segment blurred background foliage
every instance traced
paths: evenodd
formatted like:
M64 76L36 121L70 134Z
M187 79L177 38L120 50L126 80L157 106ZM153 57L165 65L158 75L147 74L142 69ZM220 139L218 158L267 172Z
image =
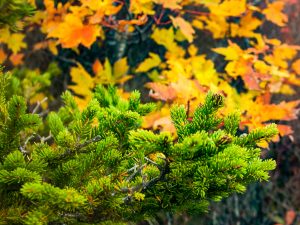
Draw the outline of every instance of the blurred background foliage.
M156 101L161 109L146 118L143 127L158 131L175 130L170 121L169 107L173 104L184 104L190 113L203 99L208 90L223 93L228 98L227 106L223 113L235 110L237 105L243 116L240 130L250 130L270 122L279 123L280 134L271 146L265 146L264 156L276 159L279 167L272 174L271 182L267 184L253 184L243 196L236 195L212 206L209 214L191 218L184 215L162 215L152 221L145 221L145 224L259 224L263 225L280 224L299 224L300 192L296 190L299 185L300 149L300 140L297 134L300 130L298 118L300 61L298 57L300 48L299 23L300 2L296 0L276 0L272 1L258 0L172 0L99 0L28 0L27 2L19 0L8 1L0 0L0 25L5 23L7 9L16 11L9 20L13 29L3 26L0 31L0 63L5 66L5 70L11 70L15 81L12 90L24 94L29 106L33 109L38 105L42 105L41 113L47 114L48 109L55 110L61 104L59 96L64 90L69 89L76 95L77 102L84 107L92 95L92 90L96 84L116 84L124 97L128 96L128 92L137 89L141 91L143 101ZM26 15L32 15L20 23L20 18Z

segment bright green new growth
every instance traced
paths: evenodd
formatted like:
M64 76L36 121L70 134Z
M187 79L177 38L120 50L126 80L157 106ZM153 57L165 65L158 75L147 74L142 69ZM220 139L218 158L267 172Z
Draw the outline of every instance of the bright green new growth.
M64 104L57 112L50 112L41 131L36 130L41 120L38 116L27 112L24 99L16 96L9 98L6 94L6 87L10 81L7 75L1 75L0 114L0 224L114 224L130 221L135 222L152 216L161 211L176 213L184 212L195 213L205 212L210 200L219 200L235 192L244 192L248 183L268 179L268 171L275 168L274 160L260 160L260 150L256 145L259 141L268 140L278 132L274 124L251 132L247 135L236 136L240 118L236 113L220 119L216 112L223 106L224 98L218 94L209 93L204 103L197 108L191 121L187 119L185 107L181 106L173 107L171 116L177 131L178 138L173 137L170 133L156 133L141 129L142 117L155 109L154 104L141 104L139 91L133 92L129 100L119 99L115 88L98 86L95 90L94 97L83 111L79 110L70 92L65 92L62 97Z

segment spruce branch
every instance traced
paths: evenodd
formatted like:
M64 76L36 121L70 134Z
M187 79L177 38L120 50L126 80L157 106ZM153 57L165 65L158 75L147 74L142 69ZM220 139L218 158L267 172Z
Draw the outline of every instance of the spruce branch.
M49 99L46 97L40 101L38 101L35 107L32 111L32 114L35 114L44 102L45 102Z
M84 148L93 143L99 142L101 140L101 136L98 135L93 138L84 142L85 143L79 144L73 149L68 149L62 154L57 158L62 159L67 157L70 157L74 155L80 153L82 153L87 152L82 148Z
M127 178L126 177L126 181L131 181L139 172L140 174L142 170L147 164L146 163L142 165L136 169L135 167L135 171Z
M158 167L159 169L160 167L160 165L148 158L149 157L144 157L145 160L154 165Z
M18 97L12 97L8 102L4 101L9 111L2 125L8 132L0 132L1 155L0 172L0 196L6 202L3 210L14 206L13 200L18 199L19 206L24 212L24 223L30 224L43 218L49 223L83 222L87 224L112 221L116 222L140 220L145 214L154 215L159 212L184 211L204 211L209 199L219 200L234 192L243 192L249 182L268 180L268 171L274 169L276 163L271 160L261 160L260 151L256 144L263 140L269 140L277 131L275 125L255 130L246 135L236 136L240 118L235 113L224 118L218 116L217 111L223 104L223 96L210 93L203 104L201 104L189 118L183 106L176 106L172 109L171 116L179 138L174 137L169 133L163 132L156 134L149 130L141 129L142 116L153 109L153 105L141 104L139 92L134 92L129 100L123 100L116 94L116 88L99 86L93 99L81 112L70 93L66 92L63 97L65 104L57 113L51 112L47 119L49 129L45 126L43 133L50 134L45 137L36 133L27 132L27 128L35 127L39 118L34 114L28 114L23 99ZM20 136L20 131L26 138L23 145ZM10 200L8 192L17 197ZM11 142L11 137L19 137ZM40 142L33 143L36 137ZM219 126L223 120L225 126ZM21 127L16 126L20 121ZM11 146L15 151L11 152ZM4 220L0 217L0 223ZM1 143L5 139L5 144Z
M143 192L147 191L147 189L151 187L157 183L164 180L165 178L165 176L169 170L169 165L168 160L164 158L165 162L163 168L162 166L160 170L160 174L159 176L152 179L146 182L142 182L142 183L133 187L127 188L121 188L121 192L124 193L128 193L132 194L137 191L139 191ZM131 197L129 196L127 196L127 199Z

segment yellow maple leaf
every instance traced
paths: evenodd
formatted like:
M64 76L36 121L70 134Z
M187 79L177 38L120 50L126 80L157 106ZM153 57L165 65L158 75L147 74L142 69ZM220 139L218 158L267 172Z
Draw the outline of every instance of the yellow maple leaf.
M128 10L134 14L141 14L154 15L155 13L155 11L153 9L153 1L151 0L134 0L130 1L130 9Z
M196 56L197 52L198 52L198 48L193 44L191 44L188 48L188 52L191 57Z
M68 86L75 94L80 96L81 97L76 97L74 98L82 104L79 105L84 106L83 102L88 103L92 96L92 92L91 91L94 87L94 83L93 79L81 64L77 63L77 67L72 67L70 73L71 79L74 84Z
M110 84L123 83L132 78L132 76L128 75L127 74L129 67L127 63L127 58L125 57L121 59L117 60L113 66L111 64L107 58L106 58L103 66L101 63L98 59L94 62L93 66L93 70L95 74L94 80L94 84Z
M239 16L246 11L246 0L225 0L218 4L211 4L207 5L211 13L214 14L221 16Z
M265 62L261 60L256 60L258 61L255 61L253 65L255 69L259 72L263 74L268 74L270 72L271 68L270 66L265 63Z
M123 76L126 75L129 69L129 67L127 61L127 57L123 57L125 58L122 58L115 62L113 66L113 76L116 78L114 79L119 79Z
M180 9L183 7L179 4L184 0L155 0L153 1L157 4L161 4L164 8L172 9L173 10Z
M174 32L173 27L168 28L170 29L166 29L164 28L162 29L156 28L151 36L151 37L156 43L164 46L168 51L168 52L172 54L172 55L183 56L185 53L184 49L177 45L177 44L175 41L175 36Z
M189 59L181 58L179 58L175 56L170 55L167 61L167 66L168 70L164 70L162 74L163 74L164 78L165 76L169 82L178 82L179 77L182 76L186 77L187 78L191 78L193 74L192 71L192 65Z
M136 70L137 73L146 72L155 67L159 66L161 62L160 56L154 53L150 52L149 55L150 57L145 59L142 63L141 62Z
M97 59L94 64L93 66L95 74L96 74L94 78L94 82L97 84L106 84L113 83L112 67L108 59L106 58L103 66L100 61Z
M255 36L254 30L258 28L262 23L262 21L255 17L253 17L253 13L249 11L245 16L243 16L238 24L232 23L230 25L231 29L231 36L234 37L238 36L239 37L251 37Z
M225 70L228 74L229 75L235 78L239 76L242 76L247 73L248 69L248 65L247 67L248 62L245 60L241 58L242 59L231 61L226 65Z
M219 38L223 38L228 33L229 25L225 16L213 14L211 14L207 17L199 17L199 20L201 20L206 24L204 28L210 31L215 39ZM193 24L197 29L197 23L193 22Z
M194 75L201 85L205 85L209 86L212 84L217 85L217 84L219 80L218 75L214 67L214 63L210 60L206 60L204 55L200 56L196 56L191 58L191 62L192 70Z
M217 53L222 55L225 56L225 60L238 60L241 56L243 53L243 51L237 44L233 43L229 43L229 46L227 47L214 48L213 51L217 52Z
M282 45L275 46L273 51L272 54L267 55L264 57L265 61L272 65L276 66L280 68L284 69L288 68L288 64L287 60L294 58L297 53L297 49L298 50L300 49L296 46L291 46L286 44L282 44Z
M270 73L271 75L280 77L287 78L289 77L289 72L285 70L283 70L279 68L276 66L271 66Z
M287 23L288 19L287 15L286 15L281 11L283 10L285 5L284 1L275 1L273 2L268 4L267 8L262 11L262 12L266 17L266 19L270 21L279 26L283 26Z
M196 28L200 30L203 30L205 26L203 21L201 21L201 20L197 18L192 21L192 25L195 29Z
M122 7L121 3L119 6L114 5L115 1L109 0L81 0L83 6L89 7L91 9L95 11L97 11L98 14L103 14L103 16L106 15L113 15L119 12Z
M17 54L22 48L26 48L27 46L27 44L23 41L25 37L25 35L20 33L14 33L10 36L9 40L6 41L8 42L6 42L9 49L11 49L14 54Z
M27 46L27 44L23 41L25 37L25 35L21 33L11 33L8 27L7 27L0 30L0 42L7 44L7 47L14 53L12 54L17 54L22 48L26 48Z

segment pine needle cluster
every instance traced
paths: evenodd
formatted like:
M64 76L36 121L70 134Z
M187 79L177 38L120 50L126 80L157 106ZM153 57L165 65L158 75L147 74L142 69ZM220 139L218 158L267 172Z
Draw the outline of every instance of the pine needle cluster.
M236 112L224 117L218 114L218 110L224 105L224 98L218 94L209 93L204 103L195 110L192 119L188 118L186 110L182 105L173 107L171 116L177 132L175 136L165 132L157 133L141 128L143 116L154 110L156 106L152 103L142 104L140 100L140 93L134 90L128 100L121 99L114 88L99 86L95 89L93 98L85 109L81 111L70 92L66 92L61 96L65 105L56 112L51 112L44 121L38 115L28 112L24 98L14 95L10 98L6 91L10 81L8 74L1 74L0 80L0 224L114 224L139 221L163 211L175 213L198 213L206 211L210 200L221 200L234 192L243 193L250 182L268 180L268 171L274 169L276 163L272 160L264 160L260 158L261 149L256 145L261 141L269 140L278 132L274 124L254 130L247 134L237 135L239 124L239 116ZM50 133L45 137L40 135Z
M32 15L34 11L34 8L29 4L27 0L0 0L0 28L1 28L8 25L11 29L17 29L17 22L18 22L25 17L28 16Z

